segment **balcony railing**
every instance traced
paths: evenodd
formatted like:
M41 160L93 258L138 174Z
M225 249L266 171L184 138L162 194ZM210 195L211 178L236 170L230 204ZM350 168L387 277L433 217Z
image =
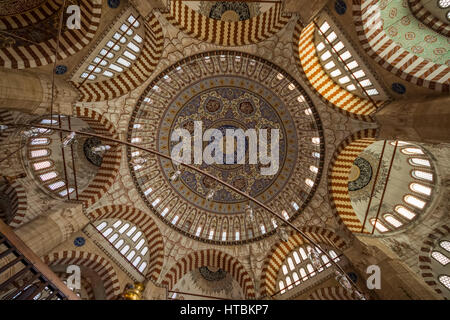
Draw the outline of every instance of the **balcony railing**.
M10 227L0 220L0 300L79 300L80 298L66 286L50 268L42 262L38 256L18 237Z

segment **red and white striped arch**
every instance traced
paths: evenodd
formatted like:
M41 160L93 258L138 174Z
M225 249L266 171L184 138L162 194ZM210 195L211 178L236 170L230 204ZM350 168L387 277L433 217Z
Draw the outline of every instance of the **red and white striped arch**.
M291 231L289 240L286 242L280 240L273 245L269 253L266 257L263 265L260 284L261 283L260 291L261 297L268 297L272 295L276 292L276 283L278 272L286 258L291 251L308 242L301 235L294 231ZM330 230L318 227L308 227L301 230L304 232L316 242L319 243L327 244L340 250L342 250L347 247L347 242L337 234Z
M170 291L183 276L191 271L204 266L208 266L220 268L228 273L238 282L242 289L246 298L255 299L255 290L253 282L248 272L242 264L235 258L223 252L209 248L208 250L198 251L192 253L184 257L173 266L166 274L162 283L162 284L167 286Z
M12 123L14 120L14 118L12 114L9 110L0 110L0 123ZM8 138L7 137L15 130L12 128L7 128L7 129L0 131L0 142Z
M180 1L171 1L169 12L162 15L172 24L177 27L182 31L200 40L212 43L221 46L239 46L253 44L268 39L283 29L291 17L282 16L282 3L277 3L265 12L255 17L243 21L231 22L221 21L207 17L195 11Z
M88 213L88 216L91 222L109 218L115 218L128 221L130 223L140 228L140 229L145 235L149 249L149 262L146 275L144 276L148 279L157 280L162 269L164 257L164 244L162 235L159 229L149 214L147 214L135 208L122 205L115 205L109 206L102 207Z
M412 53L405 49L399 44L390 39L384 30L379 6L378 7L379 0L353 0L353 15L359 40L366 52L371 57L384 68L403 79L416 85L442 92L450 92L450 67L444 64L438 64L427 60Z
M419 255L419 264L420 274L428 285L434 289L438 294L442 294L442 290L436 281L437 280L432 268L431 254L435 245L435 241L450 234L450 225L444 225L443 226L436 228L429 234L427 236L423 242Z
M368 129L358 132L345 139L337 148L330 162L328 176L328 187L331 205L339 224L343 223L350 231L358 233L362 232L362 224L354 211L348 192L348 177L352 166L355 160L361 152L374 142L378 130L372 129Z
M296 26L293 36L293 46L294 54L302 76L310 88L318 93L319 97L328 105L334 108L338 111L356 119L367 121L373 121L371 115L376 112L377 108L383 102L378 102L374 103L368 99L364 99L344 89L329 76L326 72L320 61L316 48L314 40L314 35L316 28L313 22L303 28L300 20Z
M50 266L61 265L75 265L84 267L89 269L96 273L100 278L102 280L106 295L106 299L111 300L121 293L119 281L116 272L110 262L106 259L93 253L82 251L62 251L58 252L52 253L43 258L43 261Z

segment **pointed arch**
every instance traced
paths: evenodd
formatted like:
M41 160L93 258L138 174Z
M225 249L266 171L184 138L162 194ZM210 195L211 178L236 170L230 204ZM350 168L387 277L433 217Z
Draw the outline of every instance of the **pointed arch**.
M111 300L121 293L119 281L116 272L110 262L104 258L95 254L83 251L59 251L48 255L43 258L44 263L50 266L61 265L74 265L86 267L96 273L100 277L103 282L106 296L106 299Z
M205 266L217 267L227 272L238 282L242 289L246 298L250 299L255 298L255 290L254 285L246 268L235 258L223 252L209 248L208 250L196 251L184 257L180 260L166 273L162 284L167 286L170 291L180 279L186 274L195 269Z
M268 297L276 292L276 283L278 271L280 269L283 262L291 251L296 248L307 242L301 235L294 231L291 230L289 240L286 242L279 240L274 244L265 259L263 264L260 283L261 283L260 291L261 297ZM341 250L345 249L348 245L347 241L328 229L317 227L308 227L301 230L304 232L315 241L318 243L325 243Z
M361 232L362 224L354 212L348 192L348 177L353 163L360 153L371 144L375 142L375 138L377 134L377 130L373 129L368 129L358 132L345 139L337 148L330 162L328 173L328 189L330 197L331 207L337 219L339 224L344 223L349 230L353 232Z

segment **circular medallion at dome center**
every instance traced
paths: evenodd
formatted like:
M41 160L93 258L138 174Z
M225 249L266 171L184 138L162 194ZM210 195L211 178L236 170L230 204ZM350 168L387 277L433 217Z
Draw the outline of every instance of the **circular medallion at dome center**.
M217 141L217 146L221 153L222 161L215 161L211 166L204 161L197 166L239 189L263 201L269 201L281 191L292 172L297 154L296 132L294 122L284 104L271 90L249 79L237 77L218 76L201 80L187 88L175 97L160 121L158 144L159 151L166 152L173 149L178 142L170 139L175 129L186 129L193 138L195 122L201 123L202 134L210 129L218 130L223 138ZM242 211L246 199L204 175L190 170L184 170L178 182L173 184L178 193L186 199L211 211L210 204L204 201L209 190L214 189L213 201L218 203L217 212L230 212L230 205L236 206L232 212ZM226 147L227 132L240 130L245 133L252 129L257 135L257 149L261 144L260 134L267 133L267 154L274 156L273 160L278 162L278 169L274 175L262 175L262 168L271 166L269 164L262 164L259 158L256 164L252 164L250 157L253 150L251 144L256 141L245 138L245 143L233 142L233 149ZM271 154L271 141L273 129L279 130L278 157ZM168 180L175 169L170 161L160 158L161 166ZM216 140L202 141L202 151ZM192 164L195 159L191 156Z

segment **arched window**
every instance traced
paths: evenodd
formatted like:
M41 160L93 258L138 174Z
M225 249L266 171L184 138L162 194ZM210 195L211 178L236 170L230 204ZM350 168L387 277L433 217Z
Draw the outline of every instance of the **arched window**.
M289 290L293 288L291 279L288 275L286 278L286 283L288 291Z
M337 84L338 82L342 88L350 92L358 90L359 95L365 94L360 87L364 87L364 91L371 96L378 96L380 93L357 61L360 58L355 54L350 53L351 45L345 43L345 36L342 35L331 19L328 19L324 14L318 20L320 32L316 32L316 50L322 65L325 70Z
M309 187L313 187L314 185L314 183L311 179L307 178L306 180L305 178L305 182Z
M288 270L286 265L283 265L282 268L283 274L286 275L288 274Z
M56 172L55 171L51 171L51 172L46 173L39 176L41 180L45 182L46 181L56 178L58 176Z
M301 256L303 260L306 260L308 257L304 249L305 248L300 248L299 251Z
M95 223L97 229L119 253L142 273L144 272L148 265L148 258L145 257L148 252L148 247L146 244L146 239L139 227L131 224L130 222L119 220L120 219L115 220L107 219L108 220L99 221Z
M50 161L46 160L46 161L37 162L33 163L33 166L34 170L42 170L48 168L52 166L52 163Z
M310 172L311 170L312 172L317 174L318 172L318 168L316 166L312 166L311 164L310 168Z
M303 281L306 281L308 278L307 273L304 268L300 268L299 271Z
M314 274L316 274L312 265L310 264L308 264L307 267L308 272L311 278L312 277L316 275Z
M33 138L32 140L31 138L30 145L34 146L39 145L47 145L51 142L50 141L48 138Z
M301 261L297 252L294 252L293 255L294 259L296 264L299 264Z
M293 272L293 278L294 284L296 287L299 283L299 277L297 273L298 272Z
M281 294L283 294L287 291L283 288L285 288L284 282L280 280L279 283L279 287L281 291Z

